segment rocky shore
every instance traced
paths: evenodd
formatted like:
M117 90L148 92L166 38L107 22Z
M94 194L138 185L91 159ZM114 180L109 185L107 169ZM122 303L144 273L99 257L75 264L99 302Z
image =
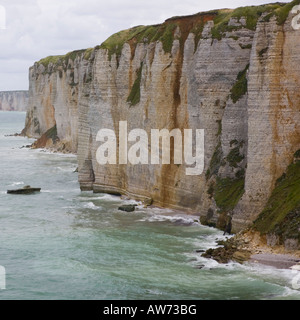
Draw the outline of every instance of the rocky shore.
M291 268L296 265L300 265L300 250L287 251L283 246L276 246L272 247L268 246L266 238L260 235L261 234L252 230L246 230L248 231L241 232L225 241L220 241L216 243L221 246L215 249L209 249L201 255L206 258L210 258L215 260L220 263L225 264L231 261L234 261L242 264L247 261L275 267L279 269L286 269Z

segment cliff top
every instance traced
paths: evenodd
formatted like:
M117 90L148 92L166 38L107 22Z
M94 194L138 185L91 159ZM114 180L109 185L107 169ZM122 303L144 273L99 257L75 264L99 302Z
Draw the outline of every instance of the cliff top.
M70 59L74 61L79 56L86 60L90 59L94 50L103 49L107 50L110 58L115 54L118 60L124 44L129 42L133 53L137 43L148 43L161 41L165 52L171 52L173 40L179 39L182 44L190 33L194 33L196 46L201 38L204 26L209 21L213 21L214 25L211 31L213 39L221 40L228 32L245 28L251 30L255 30L258 21L263 21L268 22L272 17L276 17L278 25L282 25L285 22L291 9L296 5L300 4L300 0L295 0L289 3L281 3L279 2L257 6L252 6L240 7L236 9L223 9L208 11L186 16L178 16L167 19L164 23L155 25L145 26L137 26L114 34L101 44L93 48L78 50L70 52L65 55L55 56L50 56L40 60L38 63L43 65L47 69L50 64L56 65L60 65L66 68L68 67ZM234 19L238 23L229 23ZM240 18L244 18L242 22Z

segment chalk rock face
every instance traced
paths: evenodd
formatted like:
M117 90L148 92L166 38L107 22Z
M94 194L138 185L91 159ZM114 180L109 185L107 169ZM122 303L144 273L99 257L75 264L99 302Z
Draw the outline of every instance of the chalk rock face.
M5 111L25 111L27 110L28 102L28 91L4 91L0 92L0 110Z
M253 13L249 16L242 14L240 9L200 13L192 16L171 18L161 25L146 27L141 26L118 33L96 48L78 51L59 57L49 57L36 63L30 70L29 106L24 133L32 137L38 137L56 125L58 138L69 145L70 150L78 153L79 179L82 190L126 195L133 198L165 207L170 207L200 214L202 222L224 228L228 217L233 216L232 222L234 231L241 230L253 222L267 202L276 182L293 159L293 154L300 148L300 98L299 94L300 76L300 31L292 29L291 22L295 15L291 11L284 22L278 23L276 12L284 8L284 4L266 5L266 13L259 7L254 9L257 21L253 26ZM205 129L204 173L197 176L188 176L185 170L191 166L185 164L155 165L150 163L152 129L180 129L183 135L185 129ZM100 165L95 157L100 144L96 137L100 129L110 129L115 132L117 140L127 138L119 134L119 121L127 121L128 132L137 128L145 130L148 135L149 155L149 165L141 164L135 165L119 163L112 165ZM128 142L129 149L136 142ZM171 142L171 154L175 148Z
M262 22L258 24L251 55L251 61L248 78L248 139L247 162L247 172L245 182L245 193L236 209L235 220L241 227L245 225L245 221L252 222L263 208L275 185L276 181L285 171L288 165L292 162L294 152L299 149L300 137L300 97L299 93L300 79L300 70L299 59L300 49L299 30L295 31L291 25L291 19L288 19L286 24L282 27L277 25L274 21L267 24Z

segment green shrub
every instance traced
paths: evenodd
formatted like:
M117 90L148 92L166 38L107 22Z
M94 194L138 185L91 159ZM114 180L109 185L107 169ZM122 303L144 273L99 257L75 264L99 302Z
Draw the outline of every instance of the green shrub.
M248 64L245 69L238 74L236 83L234 85L231 90L231 98L234 104L235 103L240 99L240 98L246 94L248 89L247 72L249 68L249 64Z
M231 167L236 168L237 168L239 163L245 158L244 156L240 154L240 150L239 146L231 150L226 158L226 159Z
M287 228L288 221L286 219L290 213L297 209L300 205L300 162L296 162L295 164L291 164L288 168L286 173L283 174L281 178L278 179L275 187L271 195L265 208L254 223L254 228L263 234L271 233L277 230L277 234L280 230L284 231L285 225ZM296 220L289 221L290 224L296 223ZM300 215L298 214L297 218L299 223L300 219ZM285 220L286 224L282 224Z
M209 169L207 170L206 177L208 179L212 176L219 173L218 172L218 171L221 165L222 156L223 152L222 154L221 142L219 142L211 159Z
M233 210L236 205L245 192L244 188L245 182L245 178L243 177L239 179L234 179L226 178L222 179L218 177L215 189L215 196L214 196L217 206L221 209L227 211Z
M130 106L134 106L140 102L140 89L142 74L143 62L137 72L137 77L133 85L130 93L126 101L130 103Z
M229 22L231 18L236 18L239 19L245 16L246 22L245 28L255 31L257 23L263 13L268 13L266 12L274 13L278 9L282 8L285 4L281 3L276 3L274 4L269 4L258 6L253 6L241 7L234 10L230 10L226 9L218 11L218 15L214 20L215 25L212 30L212 37L216 39L221 40L225 36L226 32L229 32L243 28L243 26L229 26Z

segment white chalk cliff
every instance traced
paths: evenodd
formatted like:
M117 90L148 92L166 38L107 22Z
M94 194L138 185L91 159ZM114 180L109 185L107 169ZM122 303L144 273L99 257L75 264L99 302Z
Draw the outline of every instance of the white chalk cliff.
M294 1L289 4L278 4L201 13L192 16L171 18L161 25L135 28L121 32L94 49L75 51L64 56L44 58L30 67L29 106L24 132L27 136L38 138L56 125L57 136L66 149L78 154L79 180L82 190L122 194L160 206L181 209L193 213L200 213L202 222L224 228L228 215L233 216L233 228L237 231L249 226L264 208L278 179L293 160L293 155L300 147L300 31L292 28L292 20L297 15L289 10L300 1ZM96 139L97 132L102 128L113 129L118 134L119 121L128 121L128 131L137 128L145 129L149 136L151 129L205 129L205 170L201 176L186 176L186 165L99 165L96 160L96 151L100 144Z

